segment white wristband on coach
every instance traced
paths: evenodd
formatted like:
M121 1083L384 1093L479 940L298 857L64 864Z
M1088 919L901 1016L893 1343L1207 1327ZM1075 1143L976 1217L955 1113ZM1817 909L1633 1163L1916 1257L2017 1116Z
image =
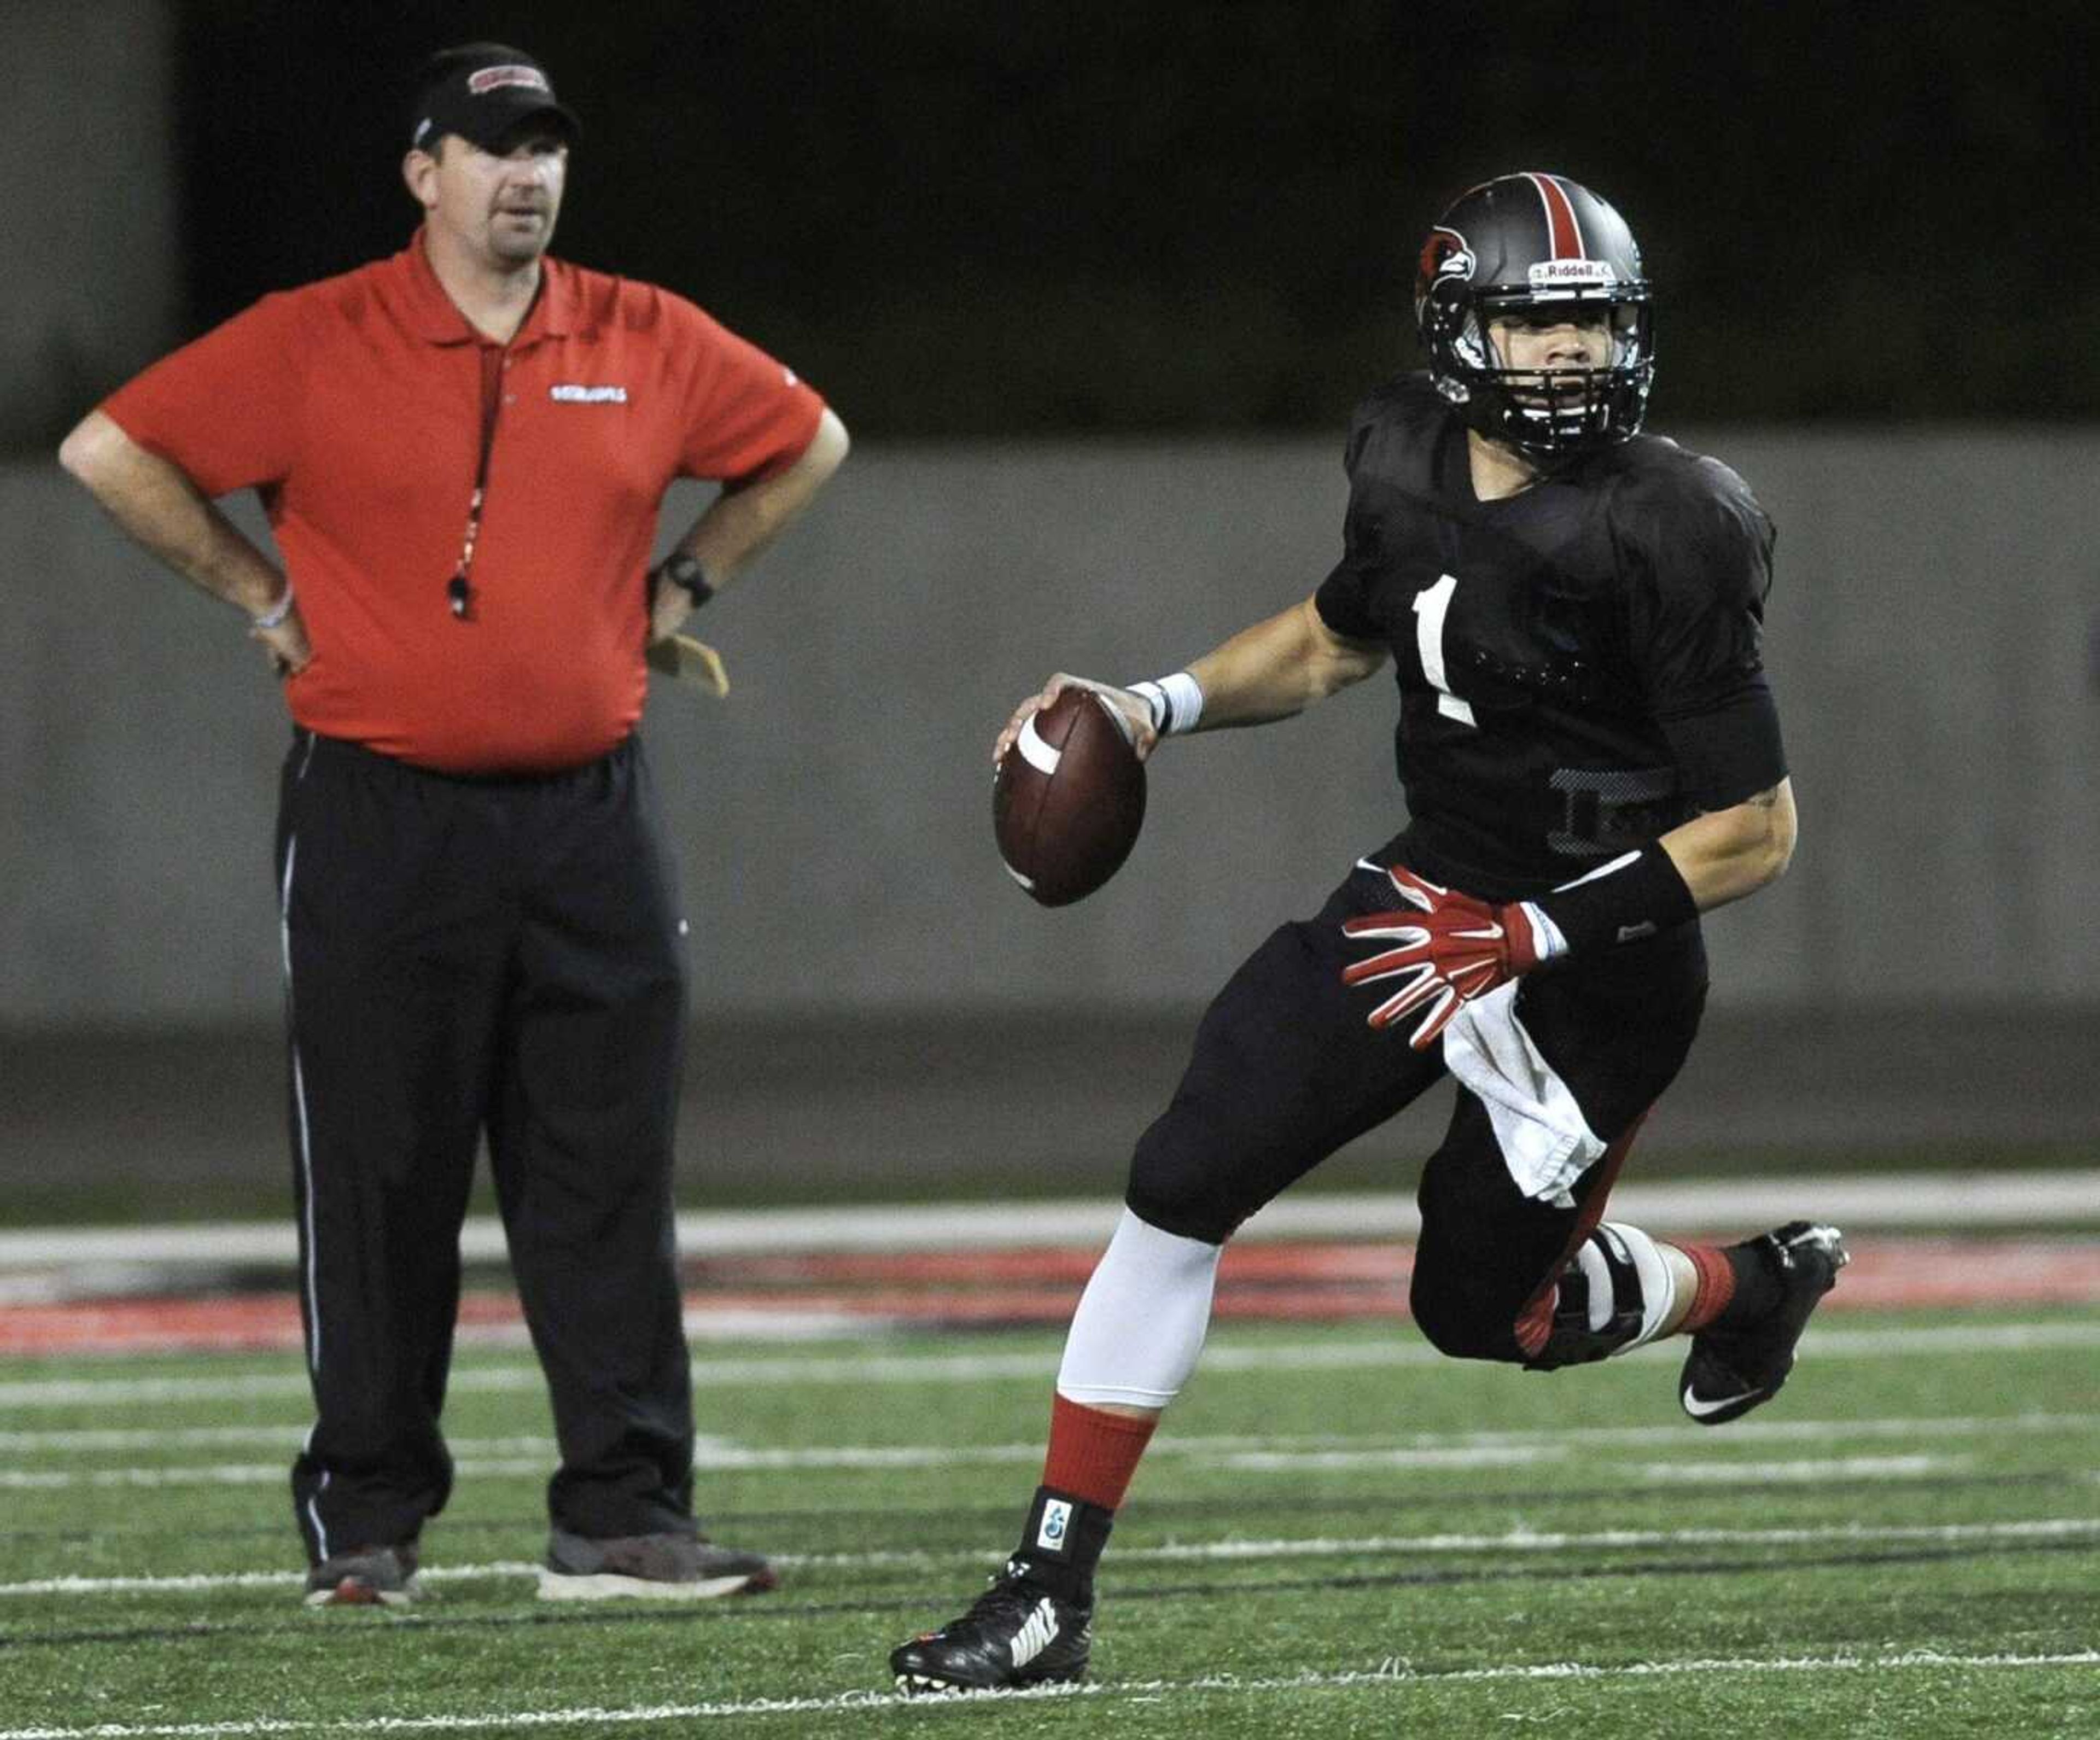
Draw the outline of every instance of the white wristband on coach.
M1151 711L1154 727L1162 736L1184 733L1195 729L1201 716L1204 701L1203 693L1193 676L1185 670L1155 681L1140 681L1131 685L1132 690L1145 698Z
M255 630L269 631L281 626L288 619L294 602L294 590L288 580L285 592L275 602L262 612L251 616L251 628Z

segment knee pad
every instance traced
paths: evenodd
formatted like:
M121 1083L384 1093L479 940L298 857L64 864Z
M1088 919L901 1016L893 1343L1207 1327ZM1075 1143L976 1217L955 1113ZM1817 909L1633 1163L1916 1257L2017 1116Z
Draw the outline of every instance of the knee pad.
M1639 1345L1652 1337L1671 1302L1674 1289L1669 1271L1649 1236L1637 1228L1606 1222L1586 1236L1558 1279L1556 1298L1546 1340L1523 1361L1526 1369L1544 1371L1599 1360Z
M1214 1156L1229 1149L1229 1144L1176 1107L1150 1125L1136 1144L1126 1188L1125 1206L1149 1226L1185 1238L1222 1245L1264 1197L1248 1201Z
M1508 1360L1521 1355L1511 1347L1507 1333L1496 1333L1493 1319L1502 1314L1492 1310L1485 1311L1451 1286L1441 1284L1418 1258L1410 1287L1410 1313L1418 1331L1434 1349L1448 1357Z

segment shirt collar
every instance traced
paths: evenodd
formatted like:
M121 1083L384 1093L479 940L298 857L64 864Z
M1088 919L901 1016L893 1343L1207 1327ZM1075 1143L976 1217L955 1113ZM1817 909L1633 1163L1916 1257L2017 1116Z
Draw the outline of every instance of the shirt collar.
M394 258L405 323L417 337L439 345L485 342L449 297L428 260L426 230L420 227L407 247ZM523 324L510 342L514 349L544 338L565 337L576 331L580 318L578 289L573 271L564 261L543 256L540 289Z

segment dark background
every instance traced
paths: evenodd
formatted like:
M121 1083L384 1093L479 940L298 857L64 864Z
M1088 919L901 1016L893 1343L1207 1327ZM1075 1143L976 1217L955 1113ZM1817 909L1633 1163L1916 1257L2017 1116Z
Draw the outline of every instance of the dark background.
M1130 1140L1172 1088L1200 997L1279 915L1308 910L1391 803L1387 707L1370 694L1274 732L1222 733L1161 780L1133 866L1076 917L1030 908L995 866L981 770L991 724L1048 668L1163 669L1317 580L1335 548L1343 420L1364 388L1410 360L1409 277L1423 228L1458 189L1513 167L1562 169L1616 200L1643 238L1662 303L1656 423L1740 465L1785 527L1771 623L1807 819L1801 862L1776 892L1713 925L1720 992L1692 1068L1643 1141L1643 1165L1972 1167L2000 1155L2070 1165L2096 1151L2095 756L2100 491L2100 223L2090 93L2100 8L1605 2L1505 6L876 0L343 6L305 0L165 0L81 9L0 0L27 20L16 183L20 459L0 471L20 576L1 655L0 977L0 1184L20 1219L275 1210L283 1176L267 802L284 730L274 689L237 629L122 544L51 462L63 429L166 341L161 22L176 20L183 328L402 246L416 218L399 179L412 69L438 46L495 36L540 54L589 130L574 165L562 252L685 290L816 381L858 438L847 472L718 625L738 685L726 709L651 708L682 861L708 918L682 1150L707 1200L1114 1188ZM1439 1103L1362 1147L1377 1178L1435 1142Z
M491 36L534 52L585 124L558 251L687 293L817 381L862 438L1319 428L1337 425L1366 385L1412 360L1408 282L1421 234L1445 202L1476 179L1524 166L1564 171L1617 202L1641 240L1661 300L1657 422L2061 419L2100 415L2100 201L2094 198L2095 8L2067 0L2012 8L1976 0L1859 8L1651 0L1476 7L1373 0L1071 0L1037 6L954 0L331 6L195 0L182 15L179 94L189 327L219 319L266 290L344 269L401 245L415 214L399 179L409 71L434 47Z

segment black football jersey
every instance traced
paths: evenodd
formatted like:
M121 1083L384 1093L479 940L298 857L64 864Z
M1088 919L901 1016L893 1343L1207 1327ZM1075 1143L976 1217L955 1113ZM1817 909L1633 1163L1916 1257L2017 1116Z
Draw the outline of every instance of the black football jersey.
M1661 437L1642 436L1584 458L1510 498L1483 504L1471 489L1465 425L1425 376L1415 374L1382 386L1357 409L1346 454L1351 490L1343 558L1316 595L1322 619L1339 635L1386 643L1394 654L1401 704L1395 749L1410 819L1399 849L1423 874L1487 898L1511 898L1569 880L1703 811L1725 808L1778 784L1786 770L1776 716L1763 672L1760 638L1775 531L1741 478Z

